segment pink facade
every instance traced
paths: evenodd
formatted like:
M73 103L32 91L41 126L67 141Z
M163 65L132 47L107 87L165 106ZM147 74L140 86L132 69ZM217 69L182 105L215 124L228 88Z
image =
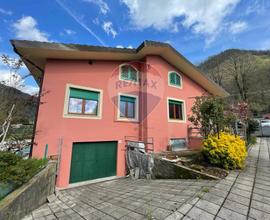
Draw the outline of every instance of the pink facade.
M45 69L42 90L41 103L39 109L36 128L35 144L33 147L33 157L44 157L45 145L48 144L48 156L58 154L58 147L60 139L63 139L59 174L57 180L57 187L65 187L69 185L69 180L72 150L72 143L77 142L108 141L118 141L117 166L117 176L125 176L125 136L133 136L140 140L144 140L150 137L154 139L154 151L158 152L166 150L171 138L188 138L188 122L187 118L190 113L195 97L207 93L204 89L188 77L188 73L182 73L176 69L159 56L146 56L141 62L131 62L139 71L143 82L147 82L147 85L137 84L130 85L123 83L119 85L118 70L120 65L125 62L109 61L95 61L91 64L87 61L53 60L48 60ZM100 119L81 118L73 118L63 117L67 84L98 89L103 91L102 104L102 113ZM139 122L123 121L118 121L117 116L118 108L117 93L128 93L139 96ZM168 122L168 97L184 100L185 118L184 122ZM181 74L182 80L182 88L176 88L168 85L168 71L175 71Z

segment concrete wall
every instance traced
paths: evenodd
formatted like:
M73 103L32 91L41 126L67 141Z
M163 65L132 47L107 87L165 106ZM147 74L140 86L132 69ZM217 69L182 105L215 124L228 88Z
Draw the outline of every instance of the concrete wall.
M30 180L30 181L23 185L3 199L0 203L0 220L15 220L20 219L26 215L46 202L47 196L53 193L55 188L56 162L49 162L47 166Z

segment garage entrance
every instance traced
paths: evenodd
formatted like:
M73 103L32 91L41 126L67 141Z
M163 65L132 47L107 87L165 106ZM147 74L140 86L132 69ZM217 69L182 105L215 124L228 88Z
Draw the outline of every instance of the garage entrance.
M117 142L83 142L81 143L73 143L71 164L70 175L70 183L74 183L112 176L116 176L116 169L117 147Z

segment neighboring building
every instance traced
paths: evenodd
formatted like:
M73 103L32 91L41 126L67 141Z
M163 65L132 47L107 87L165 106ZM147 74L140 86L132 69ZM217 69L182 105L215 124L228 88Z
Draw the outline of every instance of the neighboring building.
M188 136L188 119L195 97L210 94L221 96L228 95L223 89L211 81L186 59L168 44L149 41L145 41L136 49L127 49L81 45L40 42L13 40L11 43L41 87L41 93L35 132L34 144L32 148L32 157L43 158L46 144L48 147L48 156L60 155L60 163L57 183L57 187L66 187L72 183L112 176L125 176L125 145L127 140L148 142L153 141L153 145L146 144L147 148L153 147L154 152L165 151L170 143L176 143L179 147L186 141L189 146L191 142Z

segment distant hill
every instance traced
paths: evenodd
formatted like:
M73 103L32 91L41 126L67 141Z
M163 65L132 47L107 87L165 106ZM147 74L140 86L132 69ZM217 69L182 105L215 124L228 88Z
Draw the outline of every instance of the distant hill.
M14 114L13 116L12 123L15 123L30 124L34 122L35 112L36 107L37 103L37 97L34 97L28 94L24 93L19 90L15 88L0 84L0 125L3 122L11 108L12 104L15 104Z
M270 50L264 51L248 50L230 49L222 52L216 55L210 57L200 64L198 66L207 76L220 85L227 91L231 94L234 99L239 99L240 97L239 87L243 87L243 83L247 85L246 89L247 99L251 106L252 111L256 114L270 112ZM237 71L245 73L244 75L237 76L240 82L237 86L236 80L235 69L237 69ZM235 60L242 61L235 65Z

